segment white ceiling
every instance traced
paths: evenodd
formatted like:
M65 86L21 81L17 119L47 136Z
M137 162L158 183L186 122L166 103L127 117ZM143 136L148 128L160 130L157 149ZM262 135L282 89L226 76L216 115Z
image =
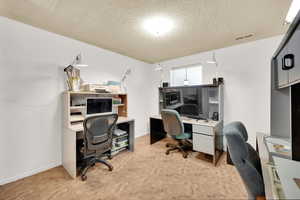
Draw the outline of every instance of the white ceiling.
M283 25L291 0L0 0L0 14L7 17L69 37L73 38L147 62L152 63L214 49L219 48L272 36L284 33L287 27ZM166 16L174 20L175 24L175 29L165 36L159 37L155 37L145 32L142 26L143 20L149 17L160 15ZM236 41L235 37L253 33L253 37L247 39Z

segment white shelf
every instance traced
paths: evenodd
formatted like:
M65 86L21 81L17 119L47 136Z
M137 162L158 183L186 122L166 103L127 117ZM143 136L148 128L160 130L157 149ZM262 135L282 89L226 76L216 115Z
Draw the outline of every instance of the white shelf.
M113 106L125 106L125 104L113 104Z
M219 101L209 101L209 104L219 104Z
M70 110L74 110L85 109L85 106L72 106L71 105Z
M72 115L71 114L70 119L71 124L73 122L77 122L84 121L84 116L80 115Z
M126 95L126 93L99 93L92 91L66 91L66 93L68 93L72 95L72 94L77 95Z

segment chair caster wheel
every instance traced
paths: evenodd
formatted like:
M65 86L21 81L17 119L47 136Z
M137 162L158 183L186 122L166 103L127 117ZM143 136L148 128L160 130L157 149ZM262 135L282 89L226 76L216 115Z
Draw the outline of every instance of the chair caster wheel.
M164 153L167 155L169 155L169 152Z
M92 166L93 168L95 165L95 163L93 163Z
M113 167L111 167L110 166L109 171L113 171Z
M106 157L110 160L113 158L111 157L113 156L109 155Z
M171 146L168 144L166 144L167 149L169 147Z
M81 178L82 181L86 181L87 180L87 176L86 175L82 175Z
M187 155L183 155L183 158L187 159L185 158L189 157Z

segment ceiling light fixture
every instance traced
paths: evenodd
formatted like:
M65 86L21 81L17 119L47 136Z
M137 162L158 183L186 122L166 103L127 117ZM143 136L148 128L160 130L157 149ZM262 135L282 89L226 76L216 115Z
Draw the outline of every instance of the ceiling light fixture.
M215 52L213 52L212 55L212 59L207 61L205 61L209 64L215 64L217 67L218 63L215 56Z
M174 24L172 20L166 17L151 17L153 18L146 19L143 24L144 29L150 33L156 36L161 36L166 34L171 31L174 27Z
M293 0L291 4L287 15L285 20L288 24L292 22L296 16L300 8L300 0Z

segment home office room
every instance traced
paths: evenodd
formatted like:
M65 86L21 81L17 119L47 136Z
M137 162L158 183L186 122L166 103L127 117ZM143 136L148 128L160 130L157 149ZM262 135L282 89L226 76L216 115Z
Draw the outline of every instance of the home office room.
M229 0L225 1L192 0L186 1L142 1L24 0L0 0L0 83L1 132L0 153L0 200L33 199L178 199L182 200L211 199L300 199L300 162L299 92L300 68L298 60L300 56L299 42L300 4L298 0L278 1L274 0L252 1Z

